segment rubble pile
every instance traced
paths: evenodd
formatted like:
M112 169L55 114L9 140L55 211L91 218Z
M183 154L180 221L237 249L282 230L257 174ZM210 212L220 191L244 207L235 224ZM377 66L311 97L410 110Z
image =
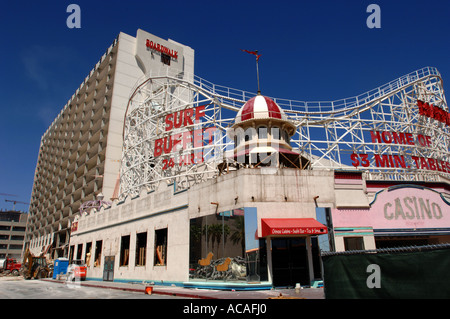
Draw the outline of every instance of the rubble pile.
M212 260L208 265L204 266L199 265L190 278L204 279L211 280L246 280L246 266L245 259L239 256L232 258L221 258L216 260ZM222 271L218 270L218 266L226 264L226 259L231 259L226 270Z
M0 277L11 276L17 276L17 275L12 273L11 271L7 270L0 272Z
M23 276L13 273L10 271L2 271L4 272L0 272L0 280L23 280Z

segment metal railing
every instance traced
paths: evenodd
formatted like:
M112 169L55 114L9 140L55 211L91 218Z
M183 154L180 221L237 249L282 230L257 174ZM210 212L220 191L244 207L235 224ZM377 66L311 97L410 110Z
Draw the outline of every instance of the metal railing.
M331 101L307 101L293 100L271 97L285 112L294 114L313 115L327 115L346 114L375 100L381 99L399 90L404 87L428 77L433 76L442 77L436 67L424 67L378 87L369 91L353 97ZM132 92L146 79L154 77L167 77L176 80L184 80L218 98L223 98L232 103L231 106L238 107L257 94L255 93L215 84L196 75L189 75L183 72L176 70L167 68L162 70L152 71L139 79L133 88ZM193 78L192 82L184 79Z
M445 249L450 249L450 243L444 243L440 244L429 245L411 246L404 246L398 247L382 248L370 250L355 250L336 252L326 252L322 251L321 256L349 255L367 254L376 253L394 253L413 252L417 252L430 250Z

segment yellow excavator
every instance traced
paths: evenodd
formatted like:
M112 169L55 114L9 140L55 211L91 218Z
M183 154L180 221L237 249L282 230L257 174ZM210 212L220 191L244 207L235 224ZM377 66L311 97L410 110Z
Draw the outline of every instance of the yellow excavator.
M20 274L26 279L38 279L51 277L53 270L49 266L45 257L45 253L43 253L39 256L35 256L30 252L28 247L24 255L22 266L20 270Z

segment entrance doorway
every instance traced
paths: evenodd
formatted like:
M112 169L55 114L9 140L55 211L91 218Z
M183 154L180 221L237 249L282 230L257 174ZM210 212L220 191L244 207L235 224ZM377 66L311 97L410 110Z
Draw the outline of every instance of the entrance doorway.
M113 281L114 277L114 266L115 256L105 256L104 266L103 275L103 281Z
M296 283L300 283L302 285L310 285L309 269L308 264L308 257L306 241L306 237L296 237L292 238L272 238L271 242L272 246L272 257L273 279L273 285L277 287L294 287Z

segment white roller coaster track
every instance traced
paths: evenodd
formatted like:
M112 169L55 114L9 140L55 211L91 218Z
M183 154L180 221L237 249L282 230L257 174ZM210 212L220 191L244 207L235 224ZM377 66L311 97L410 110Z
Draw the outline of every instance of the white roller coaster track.
M430 158L445 163L450 163L450 128L441 122L418 114L417 99L449 111L445 98L441 76L436 68L427 67L406 75L370 91L351 98L325 102L309 102L272 98L285 112L298 129L291 139L292 147L311 161L311 169L364 169L368 179L405 180L423 180L434 181L450 177L447 172L424 167L411 158ZM245 102L256 94L218 85L192 75L184 76L193 80L184 80L182 74L167 73L155 75L150 74L138 81L129 99L123 133L124 141L121 175L121 196L137 195L143 186L153 190L161 182L174 183L179 190L218 175L217 165L224 161L224 153L233 148L233 143L224 134L216 136L203 155L213 154L205 163L194 165L175 165L167 170L162 168L175 153L154 158L155 140L180 131L165 132L164 116L179 110L205 105L205 116L201 123L184 129L216 127L222 133L233 124L235 115ZM370 131L411 134L416 140L419 136L429 136L430 146L419 143L397 145L372 139ZM365 167L357 166L351 159L352 154L366 154L367 161ZM407 165L390 165L393 156L406 158ZM183 149L184 155L197 150L192 147ZM374 156L386 160L381 166Z

